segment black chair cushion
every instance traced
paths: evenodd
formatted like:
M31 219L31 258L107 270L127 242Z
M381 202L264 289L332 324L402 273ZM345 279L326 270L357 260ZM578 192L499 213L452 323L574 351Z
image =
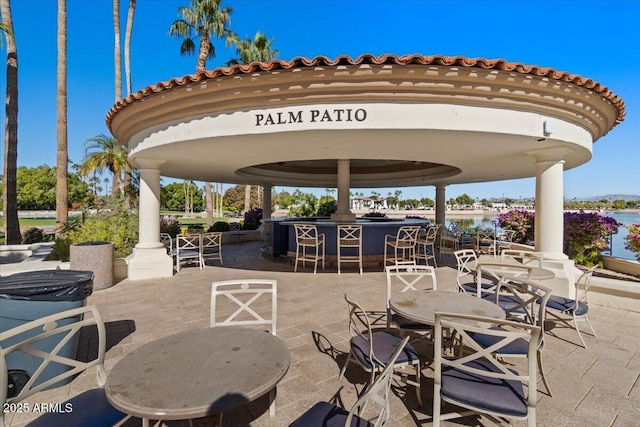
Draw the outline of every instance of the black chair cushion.
M402 339L383 331L378 331L372 333L373 339L373 351L375 355L383 364L371 361L369 354L369 344L367 340L358 336L351 338L351 350L354 356L365 369L369 371L372 369L379 370L383 369L394 352L397 346L401 344ZM410 364L419 360L417 353L413 347L407 343L405 347L396 360L396 364Z
M465 372L452 367L442 367L441 395L456 402L477 408L502 414L506 416L525 417L527 413L526 399L522 383L518 381L508 381ZM465 365L490 372L499 372L495 366L488 362L475 360Z
M496 354L509 355L528 355L528 343L526 340L519 338L499 349L495 352ZM492 335L477 333L472 335L473 340L485 348L495 344L503 338ZM492 327L493 330L504 330L503 328L497 327Z
M288 426L291 427L344 427L348 414L345 410L327 402L318 402ZM354 415L350 424L351 427L372 427L373 424Z
M565 298L556 296L551 296L547 303L547 307L557 310L570 313L575 311L575 316L580 316L584 315L588 313L588 305L582 302L578 302L576 308L576 301L572 299Z
M526 314L526 310L522 307L523 303L515 296L510 295L506 294L500 294L498 297L498 306L504 310L509 312L513 314ZM489 295L483 295L482 298L495 304L495 294L491 294Z
M391 317L392 322L402 329L407 329L419 331L427 331L433 328L429 325L424 324L420 323L417 323L398 314L394 312Z
M108 402L103 388L97 388L85 392L57 406L57 411L48 412L27 425L30 427L84 427L88 426L95 427L108 427L112 426L123 419L126 415L116 409Z
M477 288L476 283L474 282L469 282L461 285L461 287L466 290L464 291L471 292L476 292ZM490 289L494 287L495 287L495 285L490 283L483 282L482 284L481 282L481 289Z

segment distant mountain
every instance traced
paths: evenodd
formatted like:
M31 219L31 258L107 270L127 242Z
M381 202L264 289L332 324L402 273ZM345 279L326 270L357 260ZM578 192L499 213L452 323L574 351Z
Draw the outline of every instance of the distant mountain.
M623 200L627 201L632 200L636 201L640 200L640 195L635 195L615 194L609 194L601 196L595 196L587 198L581 198L578 200L589 201L593 201L608 200L612 201L617 200Z

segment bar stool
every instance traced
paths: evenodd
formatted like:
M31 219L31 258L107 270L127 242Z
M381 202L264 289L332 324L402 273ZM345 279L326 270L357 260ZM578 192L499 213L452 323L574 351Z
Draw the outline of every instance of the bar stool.
M314 274L316 274L318 261L322 260L322 268L325 269L325 237L324 233L318 235L317 227L314 225L300 224L294 224L294 227L296 235L296 257L295 261L294 272L297 272L298 261L302 261L304 266L306 261L310 261L314 262ZM308 253L308 250L312 248L314 253Z
M396 265L400 262L411 261L415 262L415 249L417 237L421 226L401 226L398 230L396 236L390 235L389 234L385 235L385 241L383 261L383 267L386 267L387 263L391 262ZM387 247L393 248L393 257L387 255Z
M426 234L422 239L419 235L417 242L418 248L415 255L416 263L418 263L420 259L424 259L426 265L428 265L428 260L432 259L434 263L434 267L438 267L437 266L435 255L435 245L438 231L441 225L440 224L436 224L430 226L427 230Z
M359 265L359 272L361 276L363 274L362 261L362 225L337 225L337 252L338 274L341 274L341 263L353 263L357 262ZM341 249L344 248L353 248L357 250L357 254L346 255L342 254Z

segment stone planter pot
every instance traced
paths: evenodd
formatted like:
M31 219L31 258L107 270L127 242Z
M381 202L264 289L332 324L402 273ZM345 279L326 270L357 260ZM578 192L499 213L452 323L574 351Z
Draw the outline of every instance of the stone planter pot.
M88 270L93 271L94 275L93 284L93 289L98 290L111 287L114 283L114 249L112 243L104 241L94 241L75 244L70 245L70 268L73 270Z

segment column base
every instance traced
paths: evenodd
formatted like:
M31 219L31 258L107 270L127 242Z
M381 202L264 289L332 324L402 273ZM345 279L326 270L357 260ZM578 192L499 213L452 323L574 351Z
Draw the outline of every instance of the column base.
M356 215L350 212L336 212L332 214L331 213L330 220L336 222L355 222L356 220Z
M535 250L543 254L545 260L554 261L565 261L569 259L567 255L563 253L539 251L537 249Z
M166 252L166 248L141 248L135 247L132 254L128 259L128 279L133 281L138 280L173 277L173 260Z

